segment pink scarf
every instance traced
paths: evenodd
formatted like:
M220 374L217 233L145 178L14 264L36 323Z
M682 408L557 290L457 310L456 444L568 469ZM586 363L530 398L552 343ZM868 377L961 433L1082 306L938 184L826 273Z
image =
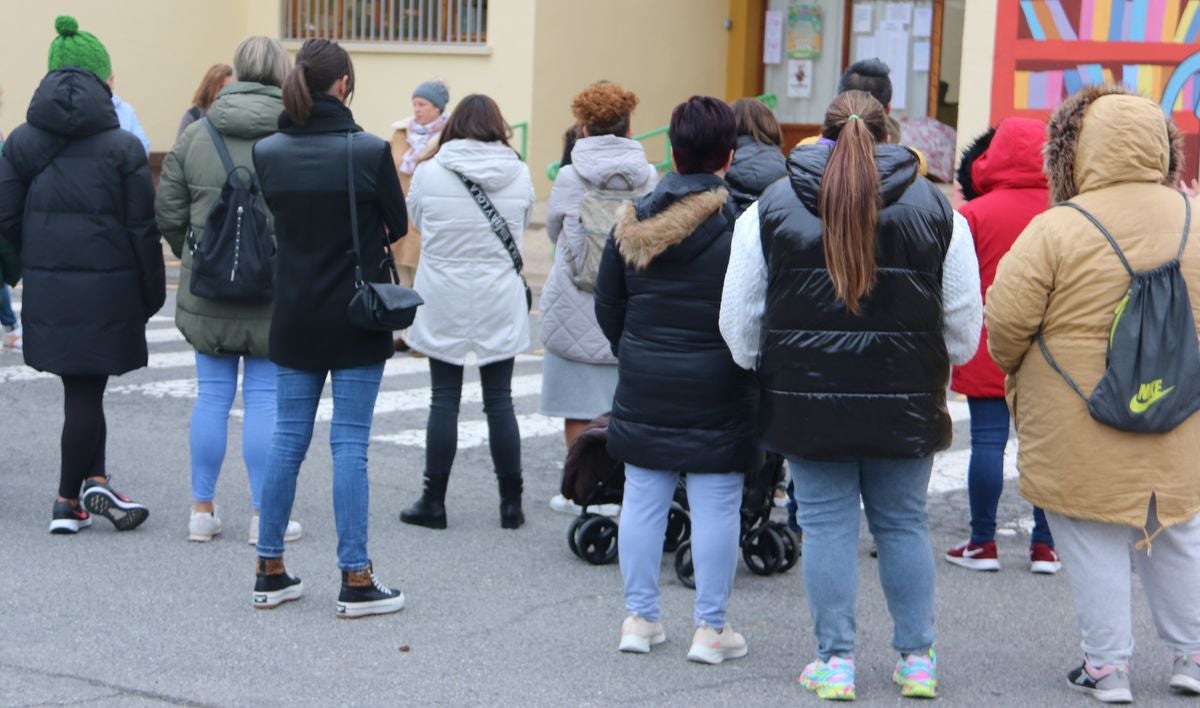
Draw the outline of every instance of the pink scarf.
M423 125L416 123L415 120L410 121L407 130L407 142L410 147L404 155L401 162L400 171L405 174L412 175L416 168L417 160L423 153L426 146L432 138L441 132L449 117L444 113L430 123Z

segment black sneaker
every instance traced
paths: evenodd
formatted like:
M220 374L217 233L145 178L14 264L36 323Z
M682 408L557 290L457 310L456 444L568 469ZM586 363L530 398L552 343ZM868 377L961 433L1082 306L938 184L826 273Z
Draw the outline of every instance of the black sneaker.
M81 506L73 506L67 501L55 501L52 512L52 521L49 528L50 534L75 534L81 529L89 527L92 523L91 515Z
M303 593L303 585L301 579L287 574L282 559L258 558L256 576L256 581L253 596L253 604L256 609L272 609L283 603L300 599Z
M336 617L341 618L356 618L371 615L395 613L403 609L405 601L404 593L399 588L390 588L383 585L374 574L372 565L368 564L366 568L360 571L342 571L342 586L336 606Z
M148 518L149 512L147 508L112 490L108 481L102 482L89 480L84 483L81 503L89 512L109 519L119 531L134 530Z
M1119 665L1113 665L1102 667L1092 667L1086 662L1068 673L1068 682L1071 688L1077 691L1088 694L1099 701L1107 703L1132 703L1131 683L1127 667Z

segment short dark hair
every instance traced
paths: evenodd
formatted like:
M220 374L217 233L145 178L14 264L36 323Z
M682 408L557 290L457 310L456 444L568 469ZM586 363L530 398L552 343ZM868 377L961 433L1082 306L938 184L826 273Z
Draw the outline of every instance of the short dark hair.
M849 66L839 81L838 90L839 94L852 90L864 91L871 94L886 109L890 106L893 90L890 78L890 68L881 59L876 58L857 61Z
M726 166L730 152L735 149L737 140L735 119L731 108L719 99L706 96L694 96L676 107L672 113L669 130L669 136L678 174L714 173Z

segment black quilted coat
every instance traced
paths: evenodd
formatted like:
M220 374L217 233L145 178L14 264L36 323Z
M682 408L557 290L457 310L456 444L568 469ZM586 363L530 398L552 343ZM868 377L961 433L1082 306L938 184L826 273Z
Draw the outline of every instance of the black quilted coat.
M60 375L118 375L147 365L145 323L165 300L164 263L154 215L154 193L144 148L132 134L120 130L108 87L89 71L70 68L51 72L41 81L28 110L26 123L14 130L4 146L0 169L0 235L21 250L24 279L23 301L24 359L30 367Z

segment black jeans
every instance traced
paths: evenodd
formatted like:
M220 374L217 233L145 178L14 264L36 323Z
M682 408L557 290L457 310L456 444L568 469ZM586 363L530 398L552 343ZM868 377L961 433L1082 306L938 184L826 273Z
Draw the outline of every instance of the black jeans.
M105 476L106 424L103 407L103 398L108 376L63 376L64 396L64 421L61 439L61 464L59 496L68 499L78 499L84 480L90 477Z
M521 476L520 434L512 402L511 389L514 361L510 359L480 367L484 409L487 419L490 450L497 477ZM463 380L463 367L430 358L432 400L426 439L426 474L432 477L449 476L453 464L457 447L457 427Z

